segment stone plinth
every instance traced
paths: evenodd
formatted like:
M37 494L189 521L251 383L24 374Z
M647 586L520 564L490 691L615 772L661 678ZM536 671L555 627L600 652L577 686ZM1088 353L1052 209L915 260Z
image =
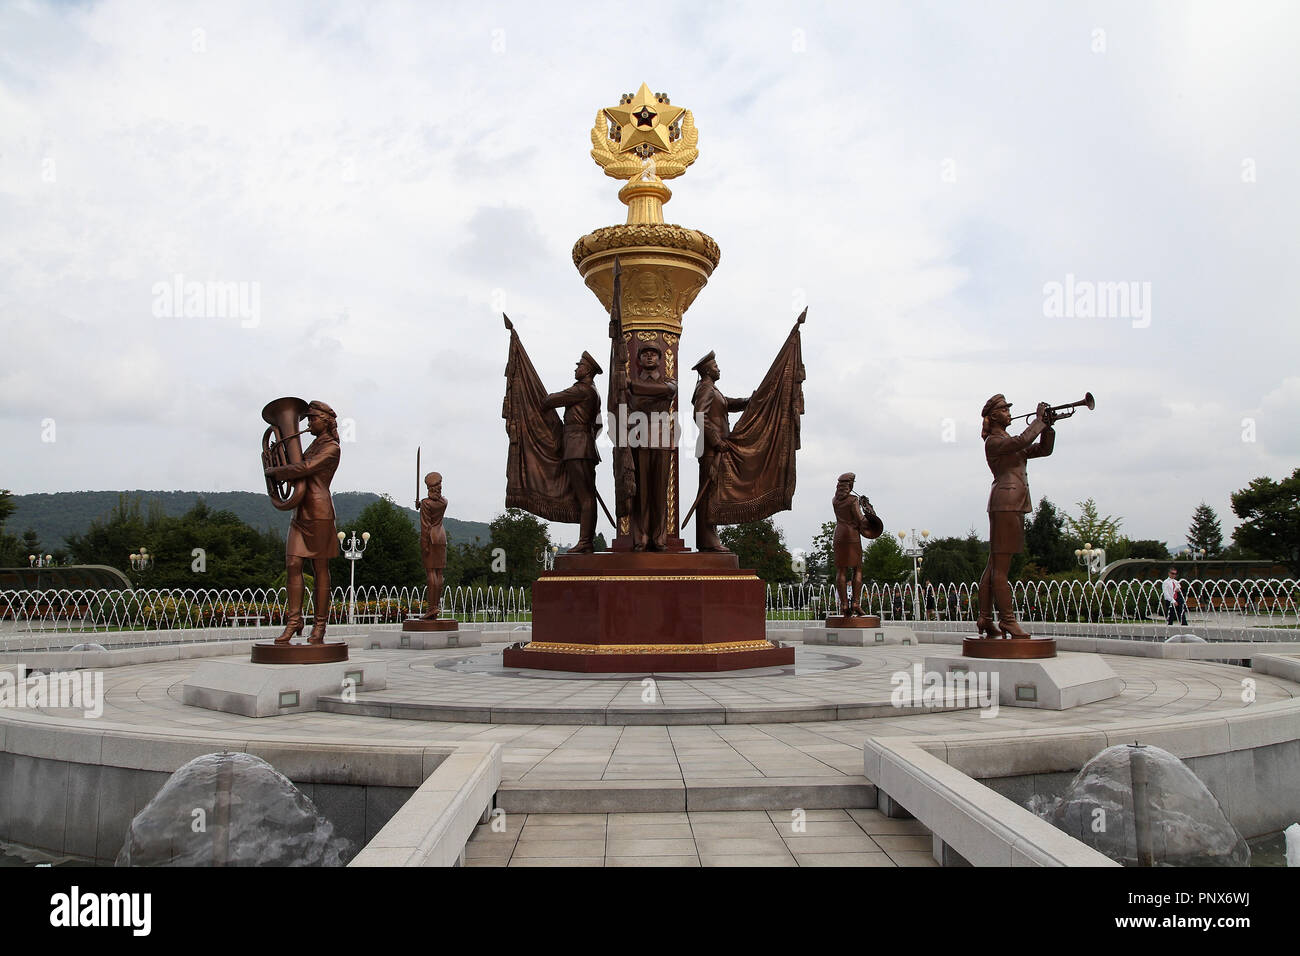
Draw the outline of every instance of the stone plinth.
M358 659L335 663L301 664L263 664L242 660L202 660L182 688L182 702L187 705L251 717L268 717L316 710L317 699L323 695L380 690L386 687L386 663L372 659Z
M422 629L409 629L404 625L399 629L397 625L380 628L372 628L366 633L348 639L354 649L400 649L423 650L482 646L480 632L476 630L442 629L432 630ZM409 622L405 623L445 623L443 622Z
M804 644L851 646L894 645L914 645L918 642L912 628L894 625L869 627L865 626L832 626L830 622L839 619L829 618L825 627L810 627L802 629ZM863 618L849 618L850 621L866 620Z
M1122 681L1104 659L1094 654L1065 653L1049 659L998 660L960 657L926 657L924 663L925 671L946 675L954 671L963 671L970 675L997 675L999 703L1004 706L1062 710L1115 697L1122 692Z
M740 570L737 555L712 553L610 552L557 556L555 570L543 572L532 588L533 626L531 643L504 651L503 662L508 667L607 673L651 671L672 672L720 671L794 664L794 647L781 647L766 639L765 585L752 570Z

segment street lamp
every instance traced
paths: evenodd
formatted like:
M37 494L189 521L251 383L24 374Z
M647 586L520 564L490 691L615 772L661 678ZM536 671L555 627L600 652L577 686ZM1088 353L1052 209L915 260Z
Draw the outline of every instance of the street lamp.
M905 556L913 558L913 577L914 619L920 621L919 574L919 568L923 560L924 545L930 534L929 529L922 529L919 539L914 527L911 531L911 541L910 546L905 547L903 552ZM902 545L908 537L908 532L900 530L897 534Z
M1094 549L1091 543L1085 543L1084 549L1076 549L1074 553L1078 562L1085 567L1088 573L1088 581L1091 585L1091 575L1094 570L1100 571L1105 553L1104 549L1100 548Z
M53 565L53 556L48 554L43 556L39 555L29 555L29 566L36 568L40 568Z
M544 571L549 571L554 570L555 556L556 558L559 548L556 544L541 548L537 555L537 559L542 566Z
M351 538L345 542L346 533L341 531L336 534L343 549L343 555L350 563L349 608L348 624L355 624L355 562L361 559L371 536L369 532L363 532L359 541L355 532L351 532Z
M153 566L154 562L154 556L149 553L146 548L142 546L138 551L129 555L129 560L133 569L139 571L145 570Z

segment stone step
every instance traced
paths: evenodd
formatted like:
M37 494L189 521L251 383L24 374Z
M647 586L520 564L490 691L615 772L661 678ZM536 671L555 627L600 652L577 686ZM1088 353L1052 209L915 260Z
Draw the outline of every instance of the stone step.
M779 778L704 778L692 779L574 781L502 781L496 795L496 806L508 812L541 813L583 813L811 809L869 809L877 807L877 789L862 776L828 776Z

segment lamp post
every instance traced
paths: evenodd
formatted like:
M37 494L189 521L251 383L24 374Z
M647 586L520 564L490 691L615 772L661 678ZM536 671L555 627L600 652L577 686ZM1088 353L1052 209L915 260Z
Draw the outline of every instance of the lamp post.
M1105 552L1102 548L1093 548L1091 543L1085 543L1084 549L1076 549L1074 553L1078 562L1087 569L1088 581L1091 585L1091 575L1094 570L1100 570L1101 563L1104 558Z
M923 560L924 544L930 534L929 529L922 529L919 539L914 527L911 531L911 541L909 546L905 547L903 552L906 557L911 557L913 561L913 578L914 620L920 621L919 574L919 568ZM908 537L908 532L900 530L897 534L900 540L900 544L904 544Z
M40 569L44 567L51 566L54 562L52 555L47 554L43 556L39 555L29 555L29 566Z
M351 532L351 538L346 540L347 533L340 531L337 535L343 550L343 555L350 563L349 605L348 620L349 625L355 623L355 572L356 562L361 559L371 536L369 532L363 532L359 541L355 532Z
M554 562L559 549L555 544L541 548L537 555L537 560L543 566L543 570L547 571L554 570Z

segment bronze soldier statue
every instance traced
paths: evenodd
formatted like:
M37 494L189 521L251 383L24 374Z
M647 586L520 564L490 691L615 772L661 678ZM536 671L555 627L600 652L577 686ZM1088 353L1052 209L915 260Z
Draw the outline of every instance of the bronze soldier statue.
M1051 455L1056 434L1052 426L1056 412L1046 403L1039 403L1035 420L1018 436L1010 436L1005 429L1011 424L1010 405L1000 393L987 400L982 410L986 460L994 477L988 504L990 524L990 556L979 585L979 615L977 626L980 637L1030 638L1016 621L1008 575L1012 557L1024 549L1024 515L1032 510L1026 474L1026 459ZM995 604L999 617L996 625L991 618Z
M339 555L339 542L336 536L335 516L329 486L340 462L340 447L336 413L322 401L313 401L307 407L308 429L315 438L304 453L301 462L267 466L264 470L267 478L277 481L303 481L304 491L291 523L286 548L287 590L287 617L285 631L275 640L276 644L288 644L296 634L301 634L304 624L302 611L304 591L303 559L312 559L315 579L315 620L308 644L323 644L330 611L330 582L329 559Z
M418 503L421 523L420 546L422 561L426 572L428 612L423 616L425 620L436 620L440 613L440 602L443 591L444 576L447 560L447 535L442 523L449 502L442 495L442 476L436 472L431 472L424 477L428 495Z
M845 473L839 477L832 505L837 520L832 542L836 569L836 585L841 617L866 616L862 606L862 551L861 538L876 539L883 531L883 524L876 514L868 498L853 495L855 473ZM850 577L852 586L852 602L848 591Z
M719 452L734 450L727 413L744 411L750 403L750 398L736 399L727 397L715 386L721 376L714 352L710 351L692 367L700 376L692 400L697 425L702 431L702 445L699 460L699 488L704 489L716 479ZM709 519L708 495L699 498L696 538L697 551L729 552L718 537L716 524Z
M575 383L563 391L547 395L543 403L544 408L564 407L562 449L565 470L580 513L580 540L569 550L574 553L592 553L594 546L597 501L596 496L595 471L600 458L594 441L600 430L601 399L593 383L594 376L604 371L588 352L584 351L575 368Z
M675 445L672 406L677 393L677 384L664 375L660 368L661 352L658 346L646 343L637 353L637 371L630 376L627 385L629 396L629 445L633 446L635 473L635 490L631 526L634 550L663 551L667 545L667 503L669 491L669 458Z

